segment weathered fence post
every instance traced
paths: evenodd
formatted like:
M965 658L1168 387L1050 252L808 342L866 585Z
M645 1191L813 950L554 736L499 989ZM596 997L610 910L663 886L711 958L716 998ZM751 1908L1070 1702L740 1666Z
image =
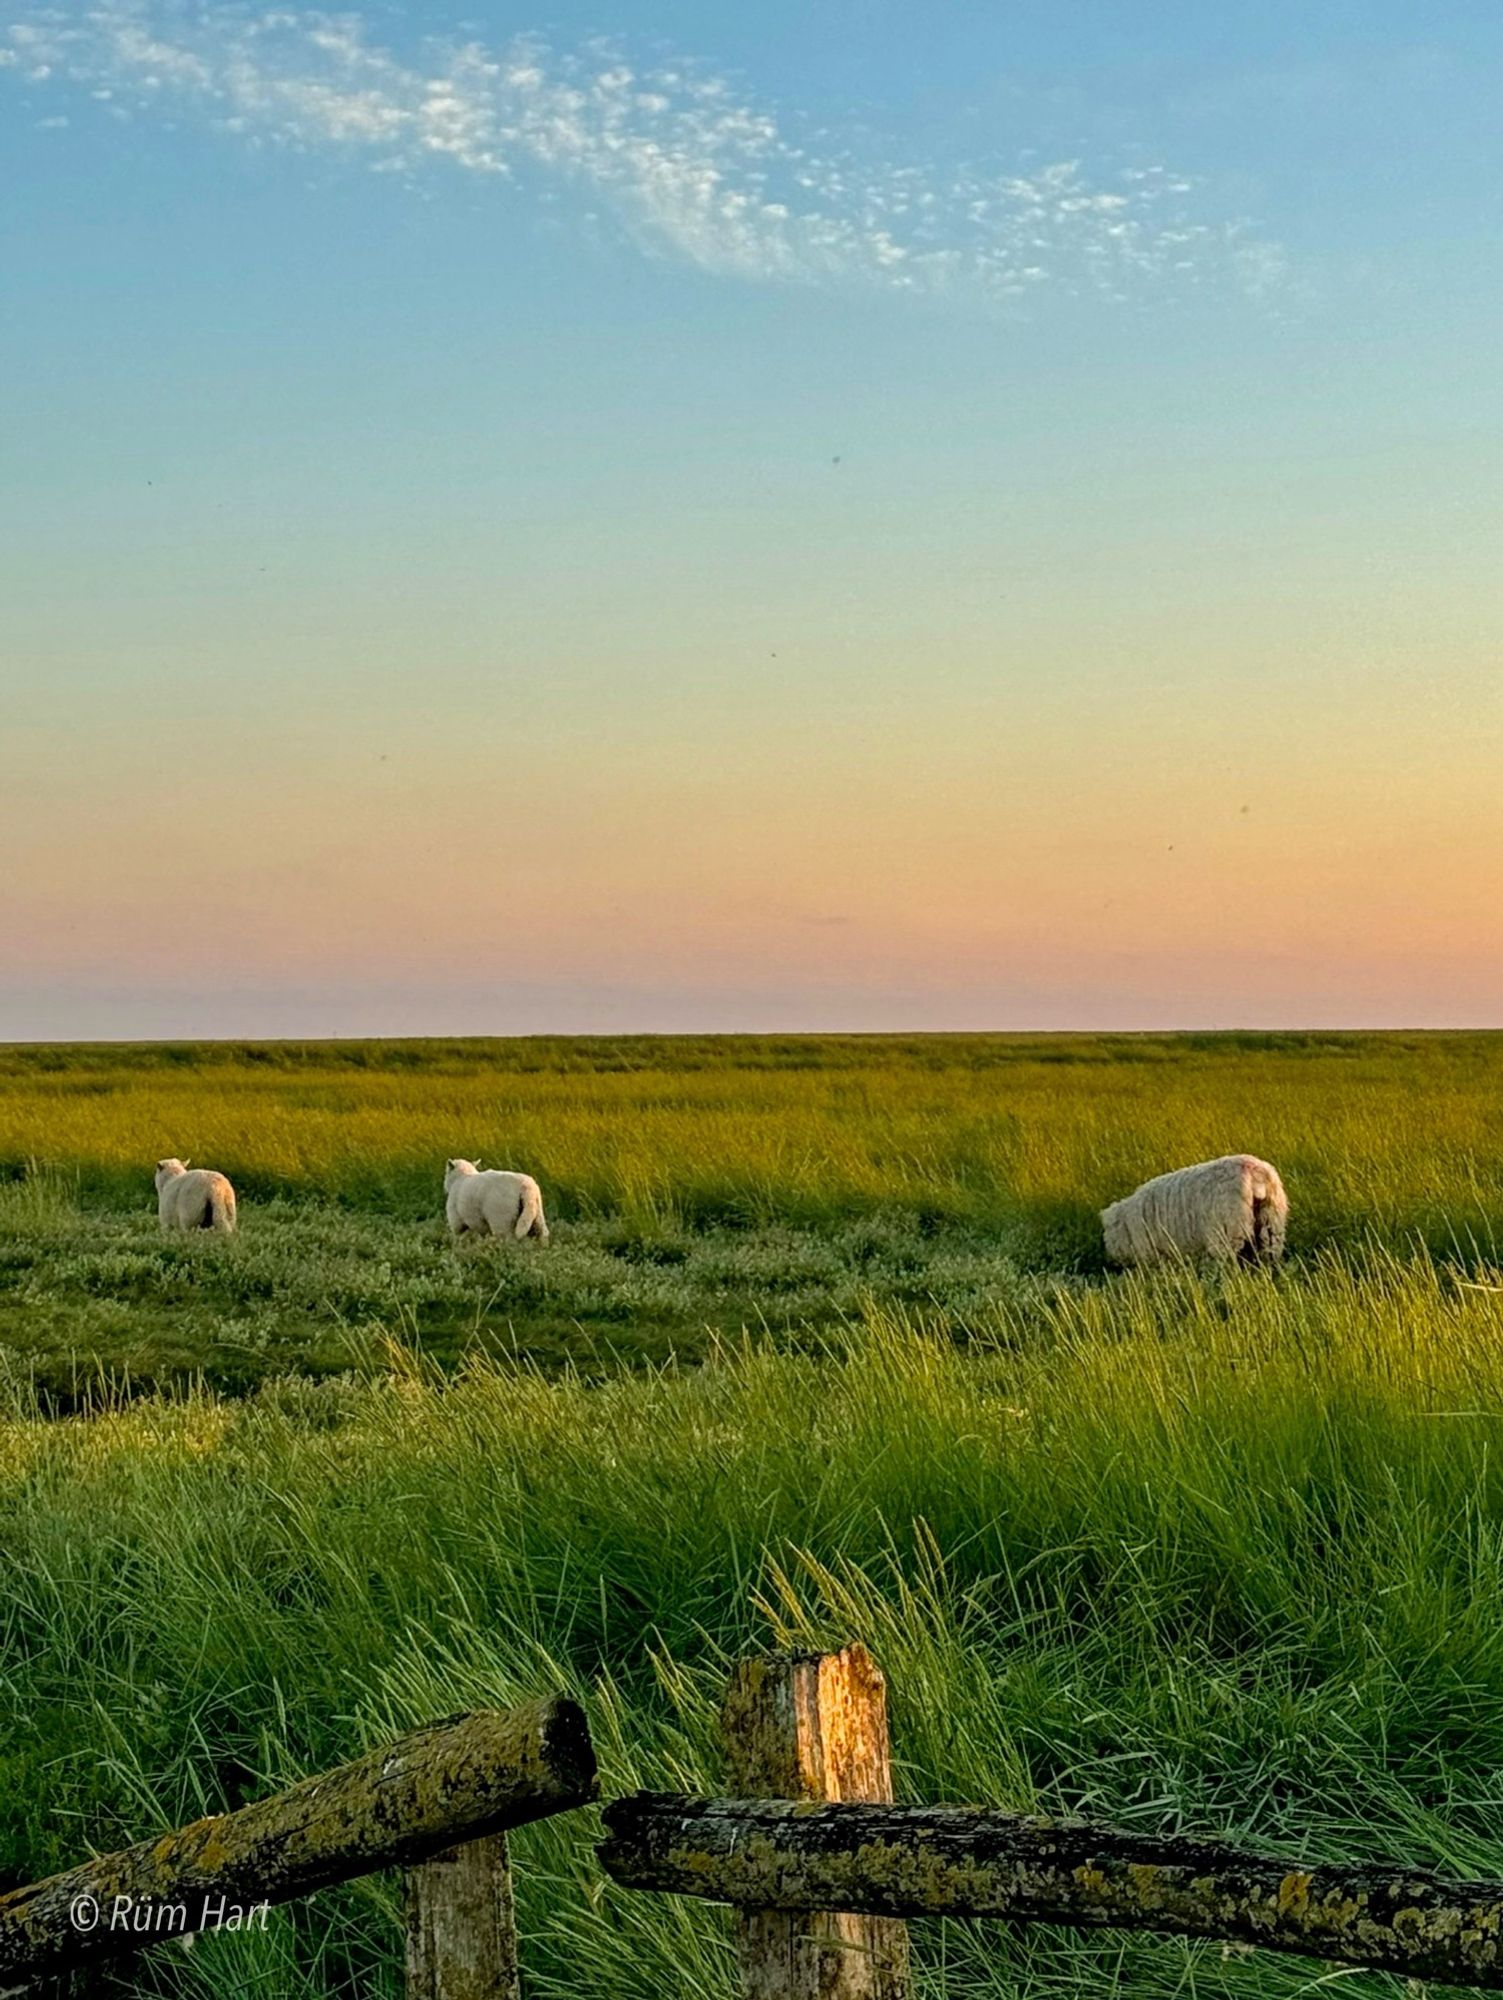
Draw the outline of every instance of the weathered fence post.
M733 1672L724 1707L723 1728L730 1788L742 1797L882 1803L893 1800L884 1676L864 1647L855 1644L833 1654L773 1654L741 1662ZM898 1919L829 1913L810 1914L752 1910L738 1913L736 1921L744 2000L908 2000L907 1924Z
M513 1898L506 1835L499 1833L455 1846L406 1872L406 2000L519 2000L520 1990Z

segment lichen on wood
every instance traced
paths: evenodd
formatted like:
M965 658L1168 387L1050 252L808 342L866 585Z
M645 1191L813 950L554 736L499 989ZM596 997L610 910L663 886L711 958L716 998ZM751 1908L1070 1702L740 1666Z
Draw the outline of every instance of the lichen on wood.
M374 1753L231 1813L213 1816L0 1896L0 1982L22 1983L169 1935L184 1935L222 1921L224 1909L280 1903L385 1867L418 1863L450 1847L585 1803L595 1792L595 1760L583 1712L568 1698L551 1697L507 1711L480 1711L428 1725ZM182 1916L162 1926L149 1921L158 1910ZM120 1908L139 1920L119 1927L111 1917ZM79 1910L97 1913L81 1924Z
M729 1782L739 1794L783 1799L890 1801L893 1795L884 1676L866 1648L855 1643L835 1653L771 1653L741 1661L731 1675L723 1710L722 1729ZM743 2000L907 2000L909 1960L906 1926L889 1918L829 1909L817 1912L742 1910L735 1923Z
M1075 1819L1046 1819L976 1808L822 1804L637 1794L607 1807L601 1861L614 1880L629 1888L677 1892L756 1909L853 1911L892 1917L967 1916L1036 1920L1077 1927L1141 1929L1255 1945L1456 1985L1503 1988L1503 1882L1450 1882L1416 1869L1323 1865L1299 1867L1216 1843L1109 1831Z

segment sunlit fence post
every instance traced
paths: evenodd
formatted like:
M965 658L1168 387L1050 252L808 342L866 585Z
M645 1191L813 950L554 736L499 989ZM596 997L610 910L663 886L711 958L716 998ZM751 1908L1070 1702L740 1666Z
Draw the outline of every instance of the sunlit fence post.
M853 1645L830 1654L774 1654L741 1662L732 1675L722 1717L730 1786L741 1796L791 1800L889 1802L893 1799L885 1681L865 1647ZM909 1943L903 1921L834 1911L790 1913L743 1908L735 1917L744 2000L907 2000Z

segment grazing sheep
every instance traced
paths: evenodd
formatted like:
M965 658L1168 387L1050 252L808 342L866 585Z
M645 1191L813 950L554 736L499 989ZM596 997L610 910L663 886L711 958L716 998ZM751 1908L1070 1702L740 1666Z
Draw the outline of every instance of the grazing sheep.
M1101 1212L1106 1254L1113 1263L1143 1265L1197 1256L1254 1263L1273 1263L1283 1254L1289 1203L1275 1167L1251 1155L1232 1155L1162 1174Z
M447 1225L456 1238L468 1231L520 1239L534 1236L544 1245L550 1236L543 1212L541 1192L535 1179L524 1173L501 1170L481 1170L469 1159L452 1159L447 1162L444 1180Z
M163 1229L212 1229L221 1233L232 1233L236 1227L237 1206L234 1189L224 1173L200 1168L190 1170L189 1163L174 1157L157 1162L155 1176L160 1222Z

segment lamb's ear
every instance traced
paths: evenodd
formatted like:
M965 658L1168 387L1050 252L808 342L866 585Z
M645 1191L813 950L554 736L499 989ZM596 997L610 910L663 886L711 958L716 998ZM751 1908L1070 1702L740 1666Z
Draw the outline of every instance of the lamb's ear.
M190 1159L184 1159L179 1163L186 1169L192 1164Z

